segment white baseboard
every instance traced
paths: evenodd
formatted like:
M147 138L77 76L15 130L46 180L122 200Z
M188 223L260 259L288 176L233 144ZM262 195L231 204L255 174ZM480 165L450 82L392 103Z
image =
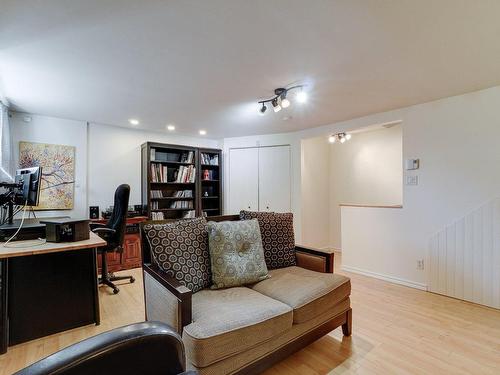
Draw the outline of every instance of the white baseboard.
M397 284L417 289L425 291L428 291L428 286L425 284L407 280L392 276L381 274L374 272L361 269L355 267L347 266L342 265L341 268L343 271L350 272L367 276Z

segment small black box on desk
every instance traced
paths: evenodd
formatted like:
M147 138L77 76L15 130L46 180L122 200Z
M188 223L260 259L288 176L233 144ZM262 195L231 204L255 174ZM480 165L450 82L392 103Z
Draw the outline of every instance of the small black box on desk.
M39 222L46 225L46 242L75 242L89 239L90 235L89 220L85 219L58 219L46 220Z

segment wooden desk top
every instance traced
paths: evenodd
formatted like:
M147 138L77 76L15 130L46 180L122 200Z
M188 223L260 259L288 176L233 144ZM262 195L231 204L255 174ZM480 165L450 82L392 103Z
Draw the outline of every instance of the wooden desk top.
M91 231L89 240L75 242L57 243L46 242L38 245L37 240L23 241L15 241L11 242L5 247L3 246L4 242L0 242L0 259L13 257L35 255L84 249L90 249L105 246L107 242Z

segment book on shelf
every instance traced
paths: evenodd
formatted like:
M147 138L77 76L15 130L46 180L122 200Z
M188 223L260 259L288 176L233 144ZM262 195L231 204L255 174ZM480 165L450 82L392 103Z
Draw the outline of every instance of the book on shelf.
M211 155L207 153L201 153L201 163L207 165L219 166L219 155L217 154Z
M151 148L150 155L150 160L153 162L157 162L190 163L194 163L194 151L178 152L169 152L159 151L154 148Z
M174 192L173 197L180 198L191 198L193 197L193 193L192 190L178 190L180 191L175 191L175 194Z
M170 208L177 209L190 209L194 208L193 206L193 202L191 201L175 201L171 203Z

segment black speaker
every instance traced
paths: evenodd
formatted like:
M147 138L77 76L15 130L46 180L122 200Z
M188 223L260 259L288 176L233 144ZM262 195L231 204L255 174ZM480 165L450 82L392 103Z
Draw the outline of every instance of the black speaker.
M99 219L99 206L90 206L89 209L89 218L92 219Z

